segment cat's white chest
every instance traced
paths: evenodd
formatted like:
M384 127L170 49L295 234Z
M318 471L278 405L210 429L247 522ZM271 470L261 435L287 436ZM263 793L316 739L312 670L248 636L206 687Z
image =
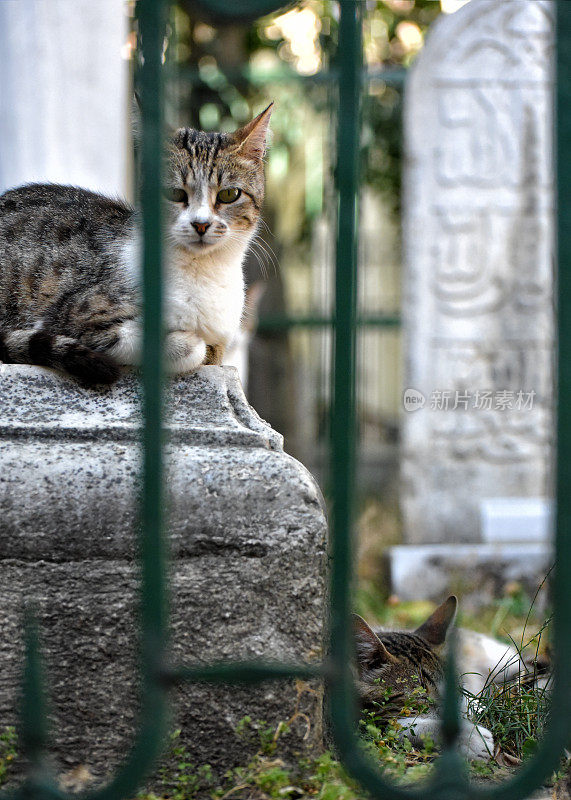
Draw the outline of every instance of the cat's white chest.
M221 265L213 255L209 260L196 264L189 264L173 258L167 266L166 273L164 313L167 331L187 330L196 333L208 344L230 344L238 333L242 317L244 302L244 283L240 257Z

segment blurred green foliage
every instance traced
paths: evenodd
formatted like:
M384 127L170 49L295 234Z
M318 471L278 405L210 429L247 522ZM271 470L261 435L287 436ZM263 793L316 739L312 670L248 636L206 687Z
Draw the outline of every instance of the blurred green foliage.
M274 14L249 25L214 25L191 0L180 0L172 7L167 62L176 67L171 99L172 115L186 124L209 129L233 130L272 99L277 102L273 122L273 160L284 168L302 172L304 139L308 126L321 123L326 139L331 130L330 109L334 107L335 69L339 12L338 3L327 0L304 0L287 8L285 14ZM364 93L363 165L365 182L385 195L394 209L399 208L401 144L402 75L394 76L394 71L407 69L422 45L428 28L440 12L440 3L435 0L365 0L363 38L365 66L373 73ZM310 202L303 212L321 211L321 205ZM333 151L333 141L327 143Z

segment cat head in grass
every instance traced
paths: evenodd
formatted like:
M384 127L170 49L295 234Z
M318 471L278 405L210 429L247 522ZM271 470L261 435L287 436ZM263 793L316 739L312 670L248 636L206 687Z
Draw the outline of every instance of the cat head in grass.
M423 692L428 698L437 699L444 675L442 657L446 636L457 610L457 598L451 595L415 631L395 631L373 630L359 615L354 615L354 627L359 697L364 708L382 709L387 713L398 713L413 693Z

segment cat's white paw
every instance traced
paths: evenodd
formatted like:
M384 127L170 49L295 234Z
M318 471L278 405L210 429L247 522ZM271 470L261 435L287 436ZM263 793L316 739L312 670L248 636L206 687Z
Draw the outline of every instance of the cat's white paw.
M486 728L480 725L472 723L467 720L463 720L458 744L460 753L466 760L473 761L488 761L493 757L494 751L494 741L491 732Z
M141 361L142 343L142 332L139 320L127 320L117 329L118 339L116 344L108 350L109 354L118 364L128 366L139 365Z
M492 733L483 726L475 724L464 718L461 718L459 735L457 745L459 751L463 758L470 761L480 760L487 761L494 755L494 743ZM410 740L414 747L421 748L423 744L423 739L429 738L438 746L440 742L440 720L435 716L418 716L413 718L400 716L397 720L400 726L399 734L401 738L406 738Z
M434 743L438 742L440 735L440 722L437 717L427 716L418 716L416 717L400 717L396 720L399 725L399 738L403 739L405 738L410 740L414 747L422 748L423 742L428 736Z
M185 331L173 331L168 334L165 341L165 366L167 371L171 374L183 374L197 369L204 361L206 354L206 345L203 339L191 332Z

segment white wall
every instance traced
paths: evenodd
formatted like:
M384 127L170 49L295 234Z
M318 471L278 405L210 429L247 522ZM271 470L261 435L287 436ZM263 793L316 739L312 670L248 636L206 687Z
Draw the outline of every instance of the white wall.
M128 62L120 56L127 34L127 19L123 0L0 0L0 191L26 182L45 181L76 184L106 193L124 195L127 191L127 158Z

